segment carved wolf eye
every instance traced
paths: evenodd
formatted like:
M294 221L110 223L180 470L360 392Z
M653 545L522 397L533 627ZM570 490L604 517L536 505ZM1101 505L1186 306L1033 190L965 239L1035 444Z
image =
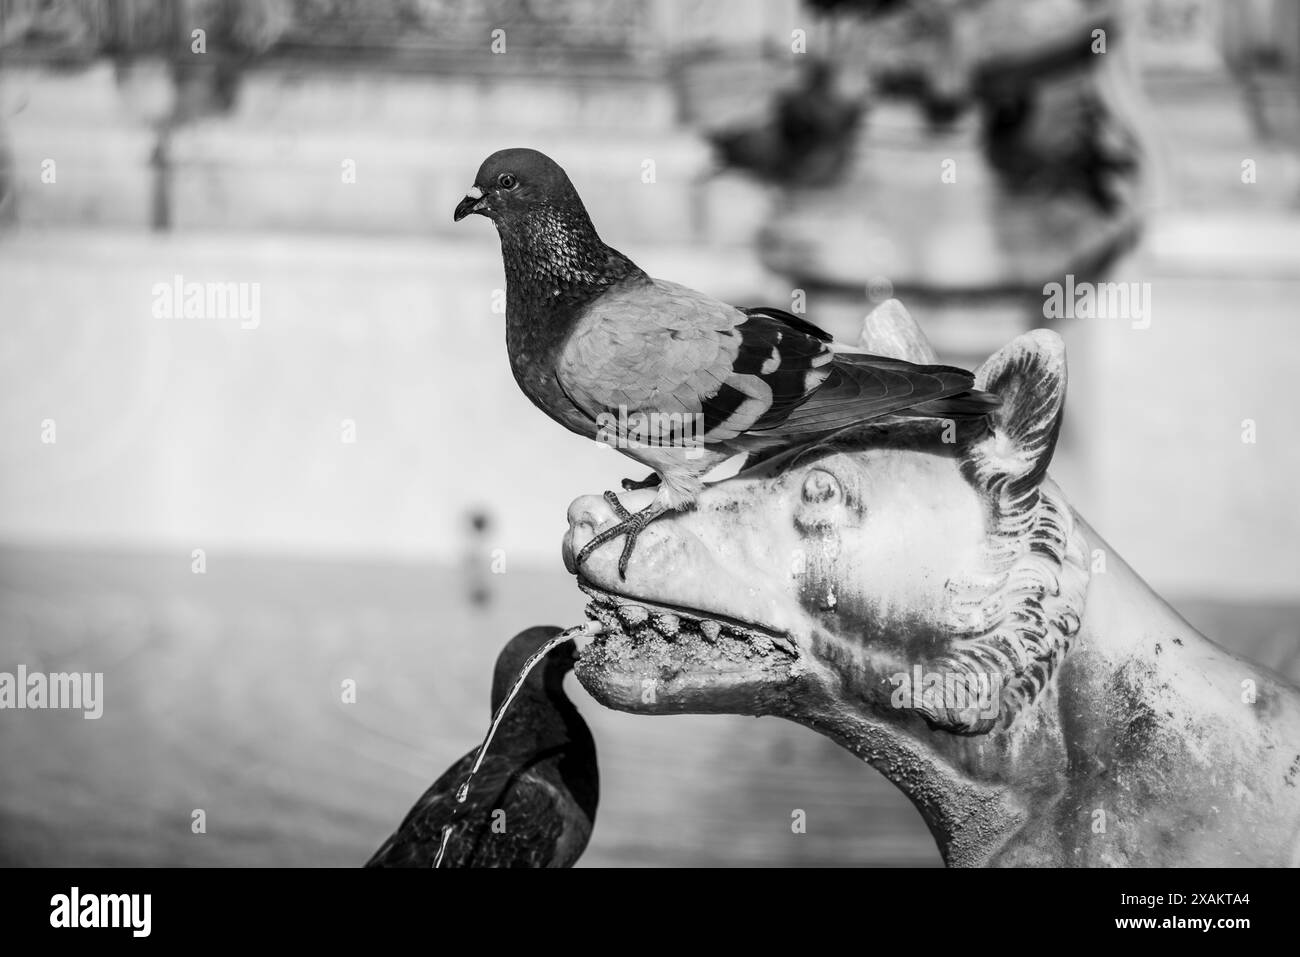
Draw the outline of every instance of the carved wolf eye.
M822 469L813 469L808 474L803 485L802 496L804 502L808 504L818 504L827 502L840 498L842 494L840 483L834 475Z
M517 179L512 173L504 172L497 176L498 185L504 189L513 189L517 184Z

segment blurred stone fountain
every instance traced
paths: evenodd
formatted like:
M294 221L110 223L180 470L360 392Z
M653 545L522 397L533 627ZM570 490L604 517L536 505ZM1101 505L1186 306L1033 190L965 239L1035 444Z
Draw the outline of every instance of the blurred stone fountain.
M1035 3L821 0L810 5L824 15L807 39L803 62L785 76L786 87L746 117L721 113L710 102L696 106L725 163L776 185L776 200L758 240L763 263L804 293L808 312L840 337L850 337L869 305L899 293L924 317L940 354L951 360L973 363L999 342L1042 322L1043 285L1071 273L1078 279L1098 278L1140 232L1142 160L1133 117L1134 83L1123 57L1123 25L1116 5L1050 0ZM800 135L806 162L772 162L772 156ZM724 98L717 86L691 85L699 99ZM797 33L788 60L800 61ZM791 121L800 110L809 120L801 128Z

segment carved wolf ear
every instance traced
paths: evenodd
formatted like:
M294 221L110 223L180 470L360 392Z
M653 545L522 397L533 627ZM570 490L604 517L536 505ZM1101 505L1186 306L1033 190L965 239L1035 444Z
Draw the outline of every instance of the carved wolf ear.
M936 362L936 354L924 333L899 300L891 298L877 306L865 319L859 347L875 355L906 360L917 364L932 364Z
M975 387L995 394L1003 400L1000 409L988 416L991 433L976 441L968 452L967 463L974 485L996 493L1005 492L1015 497L1037 486L1047 471L1060 429L1066 394L1066 363L1064 342L1055 332L1039 329L1019 336L984 363L976 374Z

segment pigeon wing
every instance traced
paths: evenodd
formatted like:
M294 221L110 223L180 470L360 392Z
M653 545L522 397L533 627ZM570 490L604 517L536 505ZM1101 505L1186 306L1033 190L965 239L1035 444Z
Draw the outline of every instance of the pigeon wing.
M812 394L827 376L833 356L828 335L808 322L778 310L741 310L677 284L653 280L613 289L589 308L562 350L556 375L568 396L594 421L601 413L654 413L699 416L689 434L697 438L702 430L706 444L724 442L757 427L767 427L780 420Z
M833 345L829 335L803 318L772 308L738 309L687 288L655 279L614 288L588 310L561 352L558 380L575 404L594 420L603 413L677 413L701 416L705 444L723 444L743 436L770 445L800 441L921 405L925 414L976 414L987 410L978 395L948 407L937 401L963 395L973 389L972 373L944 365L921 365Z

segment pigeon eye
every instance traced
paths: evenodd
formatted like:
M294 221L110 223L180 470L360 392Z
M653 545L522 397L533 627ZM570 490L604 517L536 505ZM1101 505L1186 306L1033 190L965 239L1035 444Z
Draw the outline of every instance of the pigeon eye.
M498 185L502 188L507 190L512 189L516 186L518 182L516 177L512 174L508 172L502 172L497 178Z

